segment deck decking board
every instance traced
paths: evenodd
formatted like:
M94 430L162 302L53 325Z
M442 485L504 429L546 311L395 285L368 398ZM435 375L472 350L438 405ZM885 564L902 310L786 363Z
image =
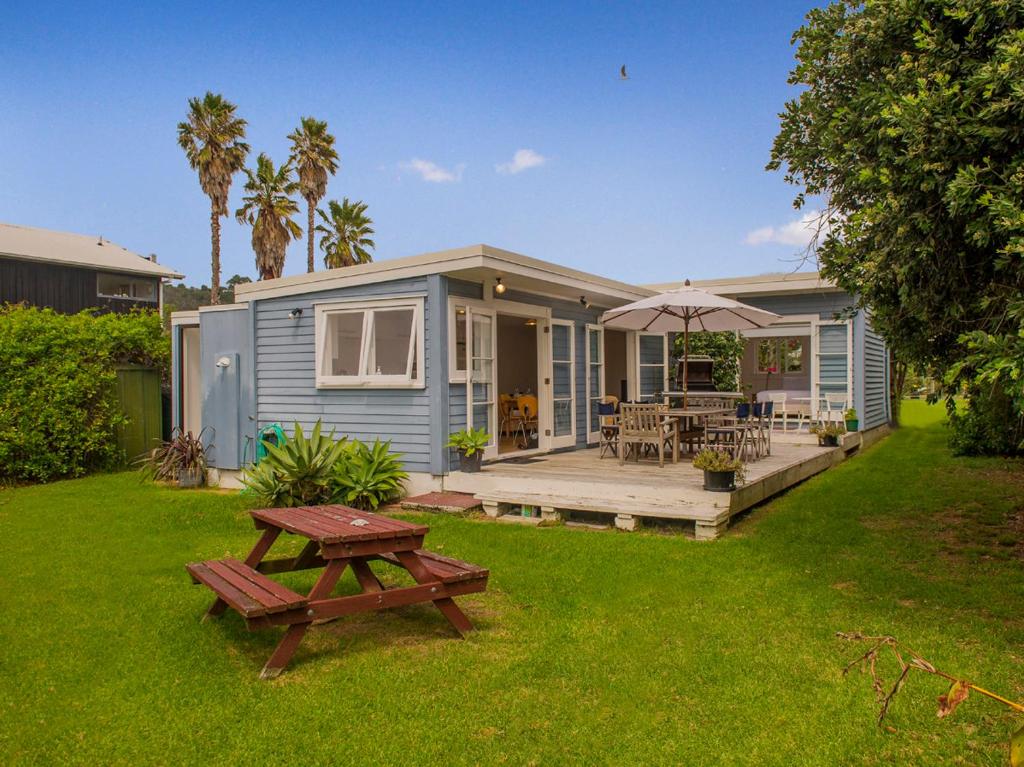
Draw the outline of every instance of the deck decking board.
M703 476L684 455L678 464L667 463L663 469L655 461L627 462L622 466L612 457L600 458L597 448L550 454L528 464L497 462L486 465L479 473L454 472L445 479L445 490L472 493L492 510L522 504L564 511L587 511L607 514L695 521L698 537L714 538L733 516L794 485L844 460L848 453L842 448L822 448L810 434L775 434L772 455L747 463L747 482L730 493L714 493L703 490Z

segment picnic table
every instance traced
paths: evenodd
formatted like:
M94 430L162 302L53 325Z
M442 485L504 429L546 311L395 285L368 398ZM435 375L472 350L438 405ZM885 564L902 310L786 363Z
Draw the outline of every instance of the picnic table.
M434 603L461 636L474 628L452 597L486 590L489 570L421 549L428 527L338 505L305 507L260 509L249 512L262 535L244 561L229 558L189 564L186 568L193 581L208 586L217 596L203 620L220 616L229 606L242 616L250 630L278 626L289 627L259 676L264 679L276 677L286 666L313 622L364 612L425 602ZM323 567L323 571L308 594L304 596L270 579L267 574ZM368 564L376 560L407 570L417 585L385 588ZM298 556L269 560L263 559L282 532L304 537L309 540ZM331 598L332 590L350 566L363 593Z

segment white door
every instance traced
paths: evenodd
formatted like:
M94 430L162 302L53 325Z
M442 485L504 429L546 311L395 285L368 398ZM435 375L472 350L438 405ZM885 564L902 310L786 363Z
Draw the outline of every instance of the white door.
M575 392L575 360L574 325L571 321L551 320L550 327L551 349L551 416L550 423L552 448L573 447L576 441Z
M496 421L496 376L495 363L496 333L496 316L494 311L471 307L467 309L467 347L469 354L466 378L467 422L468 428L478 429L483 427L491 436L491 441L484 453L484 459L497 456Z
M597 407L605 395L605 365L604 330L602 326L587 324L586 370L586 377L588 433L588 443L593 444L598 443L600 439L600 418Z

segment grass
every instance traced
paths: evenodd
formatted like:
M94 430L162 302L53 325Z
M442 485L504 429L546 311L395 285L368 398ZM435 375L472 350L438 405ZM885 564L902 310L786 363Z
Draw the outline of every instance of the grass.
M840 671L858 649L833 638L837 629L894 634L941 667L1013 698L1024 698L1024 548L1024 467L1018 462L950 457L939 409L912 402L904 409L908 425L873 449L756 510L716 543L699 543L680 536L529 528L430 515L429 547L492 568L490 592L461 601L480 630L464 642L452 638L440 614L423 606L331 623L309 633L287 673L273 682L258 682L257 673L279 636L277 631L248 633L233 612L218 622L199 623L210 594L189 584L182 565L190 560L244 554L256 538L238 495L157 488L124 473L0 492L0 762L7 764L341 764L348 763L543 764L742 764L775 765L1004 764L1013 715L974 696L949 720L937 720L935 699L945 685L926 675L913 676L879 729L869 678ZM316 573L290 574L288 585L307 589ZM356 589L348 574L342 588Z

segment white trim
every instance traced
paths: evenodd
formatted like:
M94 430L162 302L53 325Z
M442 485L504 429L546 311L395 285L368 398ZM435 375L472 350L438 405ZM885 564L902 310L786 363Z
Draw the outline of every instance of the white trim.
M601 296L627 302L653 295L653 291L482 244L404 258L386 260L326 271L243 284L236 287L236 295L256 299L295 295L428 275L474 270L488 270L496 272L510 289L529 291L529 286L518 284L516 280L506 280L507 275L562 285L590 298Z
M172 327L183 325L199 325L200 314L198 310L192 310L190 311L180 311L171 313L170 318Z
M321 303L314 306L315 320L315 369L316 389L358 389L425 388L424 300L422 296L403 299L393 298ZM409 307L413 311L410 349L406 375L376 375L367 373L372 343L374 311ZM360 373L350 376L338 376L321 373L327 357L327 319L331 314L363 312L363 326L361 338L359 367ZM416 376L412 375L413 350L417 361Z
M585 327L585 387L587 438L588 444L596 444L600 442L600 416L598 420L599 427L597 431L590 431L592 399L591 395L592 371L594 364L591 358L591 350L590 335L592 331L598 333L598 346L600 357L599 392L596 396L596 400L602 400L606 395L606 367L607 363L604 336L604 325L587 323Z
M456 309L460 307L479 311L538 319L551 319L551 308L500 299L486 300L463 298L449 294L447 307L448 327L448 368L449 383L464 383L466 379L466 371L459 371L455 368L456 362ZM469 314L468 310L462 321L467 324L467 366L470 358L470 340L468 330Z
M201 307L196 310L197 314L202 314L214 312L219 312L245 310L249 308L248 303L235 303L233 304L221 304Z
M328 307L341 306L347 304L360 304L375 300L394 300L398 301L425 298L428 293L421 291L417 292L401 293L390 293L385 297L379 299L369 298L365 296L357 297L341 297L333 299L328 299L310 302L313 307L324 306Z
M853 407L853 320L824 320L816 318L812 321L811 358L811 417L817 419L819 415L820 394L820 358L822 354L820 350L820 327L825 326L846 326L846 390L847 408ZM829 355L837 356L838 352Z
M577 370L575 343L575 322L570 320L556 319L551 319L548 324L551 328L549 344L550 351L548 363L549 378L548 409L548 416L545 420L550 431L550 446L554 449L575 446L577 430L577 413L578 399L576 385ZM554 366L555 362L554 353L554 329L557 325L568 328L569 348L569 360L558 360L559 363L569 362L570 412L570 433L565 435L555 435L554 419Z
M633 363L635 367L635 383L630 392L630 399L639 400L644 396L641 392L641 380L640 373L641 367L655 367L656 365L650 363L641 365L640 358L640 338L644 336L661 337L663 342L663 353L662 368L663 372L661 392L668 391L669 369L668 333L661 333L638 331L631 331L635 340L634 347Z
M472 320L474 315L485 316L490 319L490 357L481 356L476 359L489 360L491 364L490 389L490 398L479 404L489 407L486 425L492 441L483 449L483 459L487 460L498 456L500 437L498 433L498 421L497 316L493 310L479 306L467 306L466 316L467 320L467 369L465 373L466 401L466 416L467 430L478 428L473 422L473 413L474 407L472 370L474 357L473 352L474 329Z

